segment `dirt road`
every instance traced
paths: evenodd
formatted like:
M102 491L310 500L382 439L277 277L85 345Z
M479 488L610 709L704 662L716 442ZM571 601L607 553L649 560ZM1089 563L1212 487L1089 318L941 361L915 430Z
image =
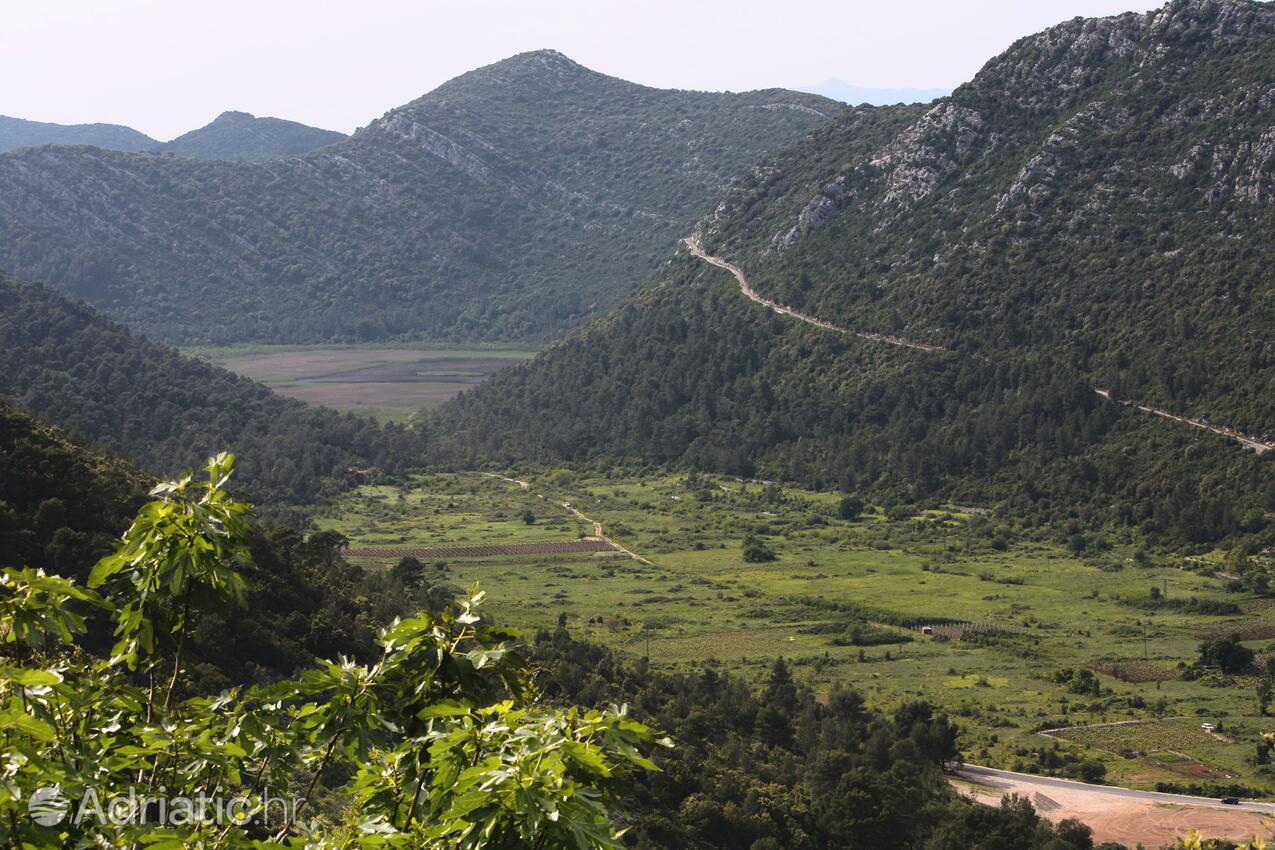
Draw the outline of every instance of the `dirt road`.
M681 240L693 255L715 266L730 272L737 280L741 293L754 302L765 306L779 314L789 316L820 328L899 346L926 351L945 351L945 347L905 340L894 336L870 332L855 331L840 327L777 303L760 295L752 289L742 269L726 260L708 254L703 250L699 234L695 233ZM1108 390L1094 388L1097 394L1119 404L1133 407L1141 411L1166 418L1220 435L1234 440L1259 454L1269 450L1275 450L1275 444L1247 435L1225 426L1216 426L1199 420L1181 416L1131 401L1113 398Z
M522 480L510 478L491 473L483 472L482 475L506 482L518 485L523 490L529 489L529 482Z
M614 549L643 564L652 565L650 561L640 556L607 537L602 523L585 515L577 509L569 502L562 502L562 507L581 520L593 526L593 537L605 543ZM498 475L492 473L485 472L480 474L516 485L525 490L529 490L531 484L527 481ZM534 494L539 498L544 499L543 494Z
M1275 443L1263 441L1257 438L1247 435L1225 426L1216 426L1200 420L1182 416L1127 400L1114 398L1108 390L1095 388L1095 393L1118 404L1131 406L1140 411L1172 420L1221 435L1237 441L1259 454L1269 450L1275 450Z
M578 518L594 526L594 536L608 544L615 549L627 555L638 562L648 565L653 565L650 561L629 550L607 537L604 532L602 523L585 515L568 502L562 502L563 507Z
M1078 818L1093 828L1096 842L1117 842L1131 847L1140 843L1151 848L1170 846L1194 828L1206 837L1239 840L1275 835L1272 828L1275 805L1248 802L1237 806L1225 805L1214 799L1141 791L1110 786L1103 786L966 765L959 772L956 787L980 802L996 806L1005 794L1017 794L1030 800L1041 815L1055 822L1068 818Z
M906 340L895 336L873 332L856 331L840 327L767 299L753 290L741 269L725 260L708 254L703 250L698 233L682 240L693 255L713 265L730 272L737 280L741 293L751 300L767 307L779 314L789 316L823 329L852 335L861 338L924 351L945 351L945 347Z

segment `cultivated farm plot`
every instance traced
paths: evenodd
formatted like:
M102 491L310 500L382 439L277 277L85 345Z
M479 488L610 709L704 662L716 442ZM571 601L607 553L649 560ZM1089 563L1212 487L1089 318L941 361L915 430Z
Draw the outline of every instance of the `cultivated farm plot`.
M1275 639L1275 617L1269 609L1260 609L1255 616L1242 620L1232 620L1208 624L1199 630L1201 637L1219 637L1238 633L1242 640L1253 641Z
M1125 751L1144 753L1174 750L1209 749L1226 744L1223 740L1201 728L1201 722L1191 718L1173 718L1169 719L1113 725L1080 727L1051 730L1049 735L1085 745L1118 753Z
M405 421L421 409L436 406L485 379L499 369L534 356L532 351L492 346L461 348L436 346L371 344L335 346L253 345L190 349L188 353L258 381L281 393L314 404L362 413L387 421Z
M1218 779L1233 778L1235 773L1211 762L1215 759L1230 760L1239 745L1226 736L1203 729L1200 720L1192 718L1172 718L1142 722L1052 730L1047 733L1051 736L1140 761L1183 777L1199 779Z
M455 546L388 548L352 548L346 553L349 558L359 560L377 560L394 562L406 557L412 557L422 560L491 558L501 556L545 555L610 552L618 551L610 544L598 538L572 541L545 541L529 543L491 544L472 546Z
M1094 665L1094 671L1127 683L1139 683L1171 681L1181 678L1181 671L1173 665L1163 662L1154 662L1138 659L1126 660L1104 661Z

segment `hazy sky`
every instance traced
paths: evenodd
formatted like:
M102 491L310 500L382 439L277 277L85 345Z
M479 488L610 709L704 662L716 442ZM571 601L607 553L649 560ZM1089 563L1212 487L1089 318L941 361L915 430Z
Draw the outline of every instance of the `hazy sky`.
M886 2L778 0L632 0L622 3L593 0L498 2L491 0L364 0L343 3L303 0L0 0L0 114L61 123L101 122L124 123L163 140L203 124L225 109L240 109L348 132L465 71L525 50L551 47L596 70L650 85L713 90L808 86L833 77L861 86L951 88L964 81L1017 38L1078 15L1093 16L1157 7L1156 0L897 0Z

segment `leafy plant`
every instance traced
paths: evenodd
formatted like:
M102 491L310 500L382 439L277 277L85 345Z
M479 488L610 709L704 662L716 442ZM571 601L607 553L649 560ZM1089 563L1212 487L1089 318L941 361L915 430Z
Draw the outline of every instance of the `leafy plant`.
M200 847L608 848L621 846L610 812L620 803L618 781L632 772L656 769L641 750L657 742L654 733L618 705L602 710L557 710L543 706L511 635L484 622L479 612L485 595L477 588L442 614L398 619L380 633L380 658L367 665L344 659L319 663L296 680L177 700L185 638L205 612L242 601L249 587L234 567L246 560L252 508L226 494L235 458L222 454L208 461L206 480L189 476L157 487L114 553L98 563L89 582L103 594L29 568L0 572L0 602L6 663L0 665L0 713L4 742L0 773L0 841L15 847L124 846L157 848ZM111 612L117 641L108 659L92 657L72 641L89 628L85 613L94 607ZM170 662L172 670L161 700L155 673Z

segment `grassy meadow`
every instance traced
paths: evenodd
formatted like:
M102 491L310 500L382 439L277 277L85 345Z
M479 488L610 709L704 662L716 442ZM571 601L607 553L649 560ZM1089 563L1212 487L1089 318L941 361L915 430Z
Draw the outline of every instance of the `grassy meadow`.
M446 580L459 587L481 581L499 622L527 630L555 627L563 614L572 633L670 669L695 670L712 665L758 680L781 655L802 681L821 692L839 684L856 687L875 705L889 708L911 699L928 698L959 718L969 761L1014 769L1066 769L1086 761L1104 763L1108 780L1147 788L1158 782L1242 782L1258 787L1275 786L1252 761L1259 732L1275 730L1275 722L1258 717L1253 682L1209 675L1187 682L1182 674L1197 658L1202 636L1233 631L1260 636L1275 623L1275 611L1214 575L1209 558L1188 562L1178 554L1137 552L1132 544L1091 535L1086 552L1032 539L979 512L955 506L902 515L870 507L853 521L839 518L840 496L709 476L588 477L560 470L507 474L529 480L529 487L477 473L417 475L406 485L368 485L351 493L318 522L349 537L353 547L397 547L568 540L592 533L591 526L566 511L564 501L603 524L606 535L648 560L651 566L611 552L449 561ZM745 538L753 538L774 560L744 560ZM1038 734L1039 730L1133 721L1146 723ZM1270 640L1248 641L1262 660ZM1206 720L1220 727L1216 734L1199 729Z

